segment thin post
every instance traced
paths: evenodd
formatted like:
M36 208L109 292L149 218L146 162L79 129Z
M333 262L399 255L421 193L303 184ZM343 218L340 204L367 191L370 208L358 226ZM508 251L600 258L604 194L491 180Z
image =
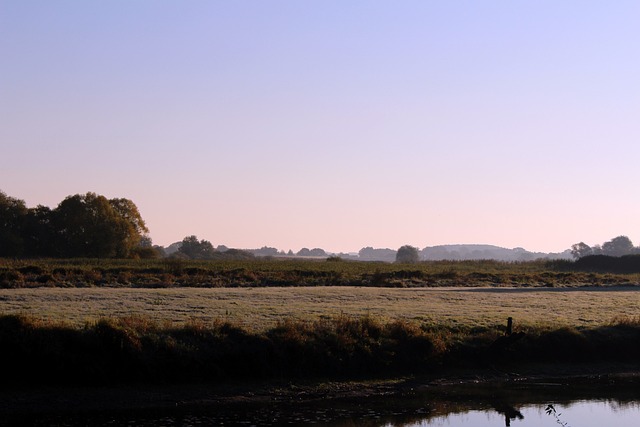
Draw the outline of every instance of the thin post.
M508 316L507 323L506 335L509 336L512 334L513 318Z

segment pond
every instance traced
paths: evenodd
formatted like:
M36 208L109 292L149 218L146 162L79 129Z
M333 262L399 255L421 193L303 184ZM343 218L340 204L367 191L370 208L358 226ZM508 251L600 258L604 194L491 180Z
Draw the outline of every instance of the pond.
M595 387L558 387L557 383L519 388L502 387L448 388L441 390L418 391L399 396L378 396L369 398L328 400L322 398L298 403L286 402L237 402L233 404L193 404L142 410L98 410L85 411L71 406L62 410L33 411L22 413L13 413L0 418L0 425L63 426L168 426L184 427L199 426L303 426L308 425L334 427L360 426L375 427L381 426L502 427L564 426L569 427L638 426L640 421L640 397L637 386Z

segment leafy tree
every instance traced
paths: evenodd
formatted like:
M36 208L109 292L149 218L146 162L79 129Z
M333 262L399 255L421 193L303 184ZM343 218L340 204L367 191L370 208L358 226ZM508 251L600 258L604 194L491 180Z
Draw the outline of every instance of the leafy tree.
M317 257L327 256L326 252L322 249L321 248L317 248L309 249L305 247L298 251L297 256L308 257L314 256Z
M298 256L304 256L304 257L312 255L310 254L310 250L308 248L304 247L305 248L301 248L296 254Z
M593 249L589 246L583 242L580 242L573 245L572 246L571 251L571 255L575 258L573 259L578 259L593 254Z
M392 262L396 259L397 251L391 249L385 248L374 249L373 247L365 247L359 250L358 257L359 259L365 261L379 261Z
M154 246L152 240L148 235L143 235L145 236L141 236L141 237L138 244L139 247L147 248L148 247L152 247Z
M103 196L92 193L70 196L61 202L54 210L40 205L35 208L27 209L24 202L0 192L0 256L28 256L32 257L47 256L88 257L122 257L139 256L141 239L146 236L148 230L135 204L126 198L108 200Z
M153 248L161 259L167 256L165 249L165 248L159 245L154 245Z
M165 251L161 246L153 245L152 239L147 235L141 237L137 247L133 248L131 252L130 257L138 259L156 259L161 258L165 256Z
M22 233L25 245L25 255L32 257L52 257L56 255L55 240L56 232L52 220L53 216L52 211L49 207L39 205L35 208L32 208L28 210L23 227Z
M24 241L22 237L22 227L28 211L24 201L6 195L4 192L0 191L0 256L8 256L13 257L22 255L24 251Z
M264 246L261 248L253 251L254 254L260 256L273 256L278 255L278 251L276 248Z
M94 193L88 193L84 195L79 194L65 198L54 211L54 222L57 234L57 247L61 256L72 257L116 257L116 236L119 231L114 231L112 226L116 221L115 215L107 199Z
M398 249L396 256L396 262L401 263L415 263L419 262L419 254L418 249L412 246L408 245L404 245Z
M184 238L178 251L179 253L184 255L192 259L210 259L214 257L215 251L212 244L208 241L204 240L198 240L197 236L192 235Z
M602 251L604 255L615 256L617 257L634 253L634 247L630 239L626 236L618 236L607 242L602 245Z
M314 248L309 251L310 256L322 257L327 256L327 252L320 248Z
M594 245L593 248L582 242L572 245L571 252L572 255L576 260L590 255L604 255L616 257L637 253L639 249L634 247L632 241L626 236L621 235L612 239L613 240L608 241L601 245Z
M140 244L143 238L148 238L147 234L149 231L136 205L131 200L123 198L109 199L109 203L117 215L118 220L121 244L119 256L127 256L129 252L140 246Z
M63 200L53 212L53 223L56 233L56 243L60 255L71 257L123 258L131 255L133 250L137 248L144 233L148 231L135 205L127 199L116 199L108 200L106 197L90 192L83 195L70 196Z

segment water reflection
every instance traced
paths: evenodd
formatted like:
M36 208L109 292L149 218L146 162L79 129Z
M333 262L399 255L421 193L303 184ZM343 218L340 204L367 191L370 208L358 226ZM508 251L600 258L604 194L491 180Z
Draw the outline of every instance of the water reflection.
M520 411L506 402L497 402L493 405L493 409L498 413L503 415L505 420L505 426L510 427L511 425L511 420L522 420L524 417Z
M640 406L637 402L623 404L613 401L595 401L589 400L555 405L559 415L558 419L546 413L544 405L525 405L518 410L522 416L517 421L508 420L515 427L551 426L555 427L562 425L568 427L598 427L609 426L624 427L639 426ZM504 425L505 419L501 413L481 410L470 410L462 412L449 414L402 425L406 427L428 426L433 427L456 427L460 426L493 427Z
M522 389L496 388L488 389L479 388L455 390L429 391L390 397L379 397L363 400L320 401L301 404L256 403L218 406L198 405L150 411L94 412L68 411L60 412L0 415L0 425L65 426L178 426L182 427L201 426L304 426L349 427L353 426L394 427L440 426L445 427L532 427L565 425L567 427L638 426L640 418L640 402L636 387L599 389L533 388ZM545 410L549 404L553 405L557 415L548 414Z

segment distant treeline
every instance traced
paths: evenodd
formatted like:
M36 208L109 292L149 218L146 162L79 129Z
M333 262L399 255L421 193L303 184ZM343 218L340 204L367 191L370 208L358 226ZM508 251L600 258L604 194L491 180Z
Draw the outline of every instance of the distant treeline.
M110 199L92 192L68 196L53 209L40 205L34 208L27 208L23 200L11 197L0 191L0 257L11 258L158 258L163 257L208 260L251 259L257 257L267 258L276 257L325 258L335 260L374 261L412 263L423 261L437 261L494 260L514 262L532 261L539 259L559 260L595 256L621 257L627 255L640 254L640 247L635 247L627 236L619 236L600 245L590 246L581 241L562 253L545 253L531 252L521 248L510 249L489 245L444 245L421 248L405 245L398 249L364 247L357 253L331 254L320 248L303 248L294 253L291 249L287 252L266 246L258 249L239 250L220 245L215 248L208 240L199 240L194 234L165 248L152 245L148 230L134 202L124 198ZM624 270L637 272L625 264Z
M589 256L602 255L613 257L618 257L635 254L640 254L640 247L635 247L632 242L627 236L621 235L606 242L601 245L597 244L592 247L582 242L572 245L571 252L572 256L576 259L578 259Z

